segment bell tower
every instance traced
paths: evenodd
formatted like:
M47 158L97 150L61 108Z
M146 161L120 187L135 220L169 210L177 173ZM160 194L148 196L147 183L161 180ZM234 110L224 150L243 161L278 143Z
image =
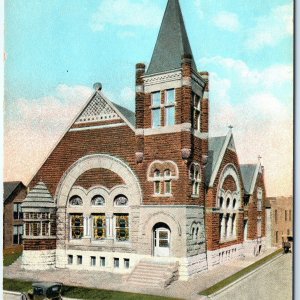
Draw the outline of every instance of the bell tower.
M141 63L136 65L136 127L139 136L157 136L165 134L181 133L181 150L183 159L187 159L192 158L195 149L195 144L201 148L201 156L206 157L208 150L208 120L209 116L208 99L208 72L198 72L186 30L179 2L178 0L168 0L167 5L149 66L147 67ZM138 152L142 154L143 150L144 138L138 138ZM195 139L200 139L196 143Z

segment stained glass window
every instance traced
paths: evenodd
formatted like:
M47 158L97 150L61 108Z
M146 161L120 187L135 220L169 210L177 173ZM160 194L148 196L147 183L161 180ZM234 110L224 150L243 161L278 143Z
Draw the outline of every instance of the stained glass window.
M102 215L94 215L93 218L93 225L94 235L94 239L104 239L106 236L106 219L104 214L100 214Z
M116 215L116 239L119 241L125 241L129 240L129 221L128 214L118 214L120 215Z
M83 204L82 199L78 196L73 196L69 201L70 205L75 206L82 206Z
M105 204L105 200L104 197L101 196L101 195L97 195L93 197L92 200L92 205L95 206L103 206Z
M75 215L71 215L71 235L72 239L81 239L83 235L83 231L84 227L83 222L83 215L81 214L77 214Z

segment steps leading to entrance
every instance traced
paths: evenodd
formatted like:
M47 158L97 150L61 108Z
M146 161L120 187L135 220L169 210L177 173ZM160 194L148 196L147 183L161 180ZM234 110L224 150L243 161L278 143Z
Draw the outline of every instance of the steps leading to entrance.
M156 262L141 261L135 268L131 274L127 277L127 282L134 285L139 285L145 287L164 288L170 285L174 281L178 279L178 263L160 264Z

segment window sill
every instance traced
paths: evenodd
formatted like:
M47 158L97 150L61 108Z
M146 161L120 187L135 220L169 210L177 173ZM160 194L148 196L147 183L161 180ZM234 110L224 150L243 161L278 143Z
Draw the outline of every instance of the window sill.
M234 241L237 241L237 237L228 237L230 238L222 239L221 238L220 243L223 244Z
M162 198L173 197L173 194L153 194L152 197L158 198Z
M201 196L198 194L199 195L193 194L190 196L193 198L199 198Z
M34 240L35 238L35 240L44 239L52 239L52 240L56 239L56 236L24 236L22 237L23 241L25 239L29 240L28 239Z

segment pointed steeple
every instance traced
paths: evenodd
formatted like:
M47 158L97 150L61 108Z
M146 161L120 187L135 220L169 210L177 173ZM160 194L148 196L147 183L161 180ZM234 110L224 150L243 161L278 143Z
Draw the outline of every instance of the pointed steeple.
M146 75L151 75L156 73L160 73L177 69L181 68L182 56L189 56L193 57L192 52L187 34L185 27L181 9L179 4L179 0L168 0L168 2L161 26L150 64L147 70ZM197 71L195 62L192 57L192 69Z

